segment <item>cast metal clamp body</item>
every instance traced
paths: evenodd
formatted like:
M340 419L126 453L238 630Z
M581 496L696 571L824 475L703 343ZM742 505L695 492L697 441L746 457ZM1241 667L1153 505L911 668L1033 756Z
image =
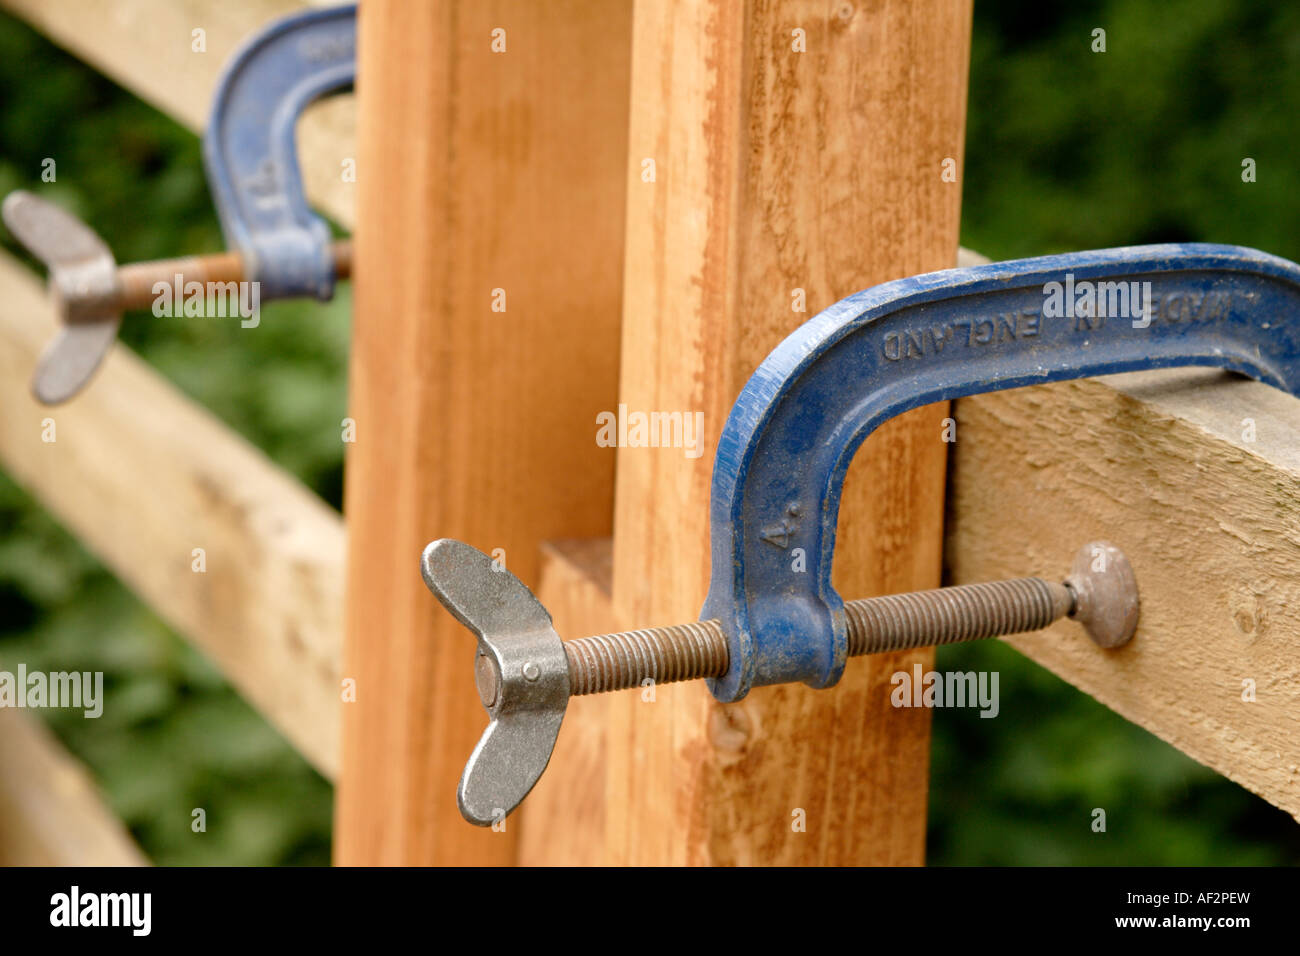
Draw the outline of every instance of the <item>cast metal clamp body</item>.
M294 128L303 110L318 98L354 86L356 68L356 5L301 12L278 20L247 41L234 53L219 81L203 146L205 168L227 244L245 255L250 278L260 282L264 299L311 295L323 300L332 297L335 278L328 225L308 207L297 157Z
M846 298L804 324L775 349L746 382L719 437L711 490L712 579L700 619L719 619L729 647L730 667L709 686L719 701L738 701L754 686L794 681L825 688L840 680L848 654L844 603L830 582L842 482L849 462L862 441L884 421L919 405L981 393L1096 375L1176 366L1215 366L1240 372L1293 394L1300 393L1300 265L1256 250L1215 244L1169 244L1058 255L938 272L886 283ZM1112 282L1151 292L1147 315L1107 316L1064 294ZM1050 283L1059 283L1063 315L1047 315ZM803 548L807 573L790 573L792 549Z

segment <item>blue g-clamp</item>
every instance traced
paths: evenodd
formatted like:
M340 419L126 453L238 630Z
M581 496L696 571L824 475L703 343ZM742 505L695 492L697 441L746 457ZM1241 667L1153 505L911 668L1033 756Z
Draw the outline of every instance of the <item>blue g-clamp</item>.
M116 338L124 310L151 307L158 282L170 288L178 274L184 284L257 282L258 302L296 296L331 297L336 279L350 274L351 246L345 241L331 243L329 227L307 204L294 145L295 124L304 108L317 98L352 87L355 75L356 6L349 6L298 13L278 20L241 46L227 64L218 84L203 147L207 175L226 241L232 252L118 266L107 244L84 222L30 193L17 190L5 198L2 218L16 238L48 266L50 288L61 320L59 333L39 361L31 389L47 405L65 401L85 386Z
M838 682L850 655L1039 629L1065 615L1078 619L1101 648L1119 647L1134 634L1138 618L1137 585L1132 569L1120 550L1102 542L1086 546L1062 584L1030 578L845 602L830 583L842 482L853 453L881 422L917 406L980 393L1109 373L1182 366L1215 366L1245 374L1293 394L1300 393L1300 265L1248 248L1180 243L1044 257L938 272L883 284L846 298L804 324L771 353L742 389L721 434L714 464L711 507L712 580L699 622L561 642L545 610L522 583L476 548L447 538L430 543L421 560L429 589L478 637L476 680L491 721L461 777L461 812L474 824L493 823L521 801L547 764L569 696L704 676L718 701L737 701L755 686L797 681L823 688ZM791 570L796 547L804 553L803 573Z
M718 700L735 701L753 686L794 681L825 688L839 681L848 655L844 603L830 582L842 482L853 453L872 431L889 418L924 404L1034 384L1152 368L1211 365L1245 374L1293 394L1300 393L1300 266L1253 249L1213 244L1175 244L1124 248L1029 259L934 273L890 282L846 298L800 327L763 362L744 387L720 436L713 476L711 506L712 580L702 616L719 620L730 650L730 668L709 686ZM789 548L805 549L807 574L789 574Z
M328 225L308 207L297 159L294 133L299 116L309 104L327 94L353 87L356 70L356 5L302 12L279 20L250 39L232 56L218 84L203 148L205 167L227 244L243 253L249 278L260 282L263 299L309 295L328 300L333 294L335 271Z

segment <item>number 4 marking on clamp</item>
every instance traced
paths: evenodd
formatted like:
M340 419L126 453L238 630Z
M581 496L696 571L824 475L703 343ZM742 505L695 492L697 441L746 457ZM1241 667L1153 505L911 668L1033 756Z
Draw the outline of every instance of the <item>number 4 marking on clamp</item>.
M782 549L788 548L791 536L797 531L797 521L793 520L799 517L801 509L798 503L794 502L787 506L786 512L789 517L781 519L776 525L763 528L760 532L760 538L766 542Z

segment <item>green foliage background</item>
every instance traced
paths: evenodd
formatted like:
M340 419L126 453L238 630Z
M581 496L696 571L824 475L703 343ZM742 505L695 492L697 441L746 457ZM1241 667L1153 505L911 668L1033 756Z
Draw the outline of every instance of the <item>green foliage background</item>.
M1300 260L1300 163L1292 132L1300 101L1300 5L1235 0L1133 0L1064 4L976 2L964 188L963 243L997 259L1156 241L1198 240L1242 243ZM163 864L324 864L329 858L331 788L231 690L215 670L124 588L0 471L0 668L105 671L107 702L99 721L50 710L43 714L66 745L93 769L108 798L150 857ZM991 643L942 649L939 669L996 670L1001 674L1001 715L985 721L974 710L935 712L928 860L937 864L1275 864L1300 862L1300 830L1290 818L1127 722L1004 646ZM0 15L0 195L20 186L37 190L91 222L123 261L218 249L222 239L207 192L197 139L8 16ZM255 333L233 322L143 319L124 325L124 339L156 368L333 504L340 504L349 302L346 284L335 302L269 304ZM1249 155L1258 162L1258 182L1241 182L1241 160ZM57 159L57 183L38 181L44 158ZM190 831L192 809L206 809L207 833ZM1090 830L1095 806L1107 810L1107 832ZM1092 30L1106 29L1107 52L1092 53Z

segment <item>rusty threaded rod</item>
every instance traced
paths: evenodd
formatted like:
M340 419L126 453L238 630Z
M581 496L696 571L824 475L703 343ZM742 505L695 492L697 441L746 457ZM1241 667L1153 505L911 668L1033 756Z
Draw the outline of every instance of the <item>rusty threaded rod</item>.
M117 267L116 293L113 300L106 304L113 309L149 309L155 300L154 285L160 282L170 286L179 274L182 282L217 283L241 282L247 279L244 258L237 250L217 253L124 264ZM341 280L349 278L352 270L352 248L350 239L334 240L329 247L329 254L333 262L335 278ZM78 311L74 306L70 311L74 314Z
M1070 587L1036 578L1021 578L861 599L846 603L849 655L853 656L967 641L1038 630L1071 613L1076 600ZM647 678L659 684L724 675L730 665L727 644L718 620L592 636L565 642L571 697L637 687Z

